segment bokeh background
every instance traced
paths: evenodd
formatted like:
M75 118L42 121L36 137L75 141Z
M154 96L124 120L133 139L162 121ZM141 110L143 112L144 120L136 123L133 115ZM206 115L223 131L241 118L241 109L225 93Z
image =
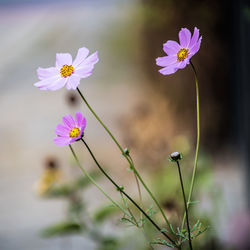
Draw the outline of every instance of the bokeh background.
M96 111L125 147L129 148L139 171L157 196L170 220L178 224L183 210L176 169L168 160L168 155L175 150L184 154L182 166L186 187L190 184L196 137L195 83L190 66L170 76L161 76L154 58L164 55L161 45L168 40L177 40L180 27L194 28L198 27L203 37L201 49L192 59L197 69L200 84L201 138L198 178L196 183L194 197L200 202L192 208L192 223L198 218L210 229L196 240L198 249L249 249L249 232L250 226L249 197L249 78L250 7L248 1L142 0L96 0L72 1L0 0L0 53L1 57L0 72L0 146L0 250L111 249L150 249L147 242L157 234L149 229L147 237L139 230L119 222L120 214L115 211L108 211L109 203L95 187L86 184L72 157L68 147L58 147L53 144L54 130L63 115L81 110L87 118L86 139L98 158L117 181L137 199L136 183L119 151L79 98L76 92L64 89L54 92L43 92L32 86L37 80L36 71L38 67L51 67L55 61L55 53L68 52L75 56L79 47L86 46L91 52L98 51L100 60L96 65L92 76L81 81L80 89ZM85 168L94 174L101 185L119 201L119 195L109 183L95 172L95 166L81 143L75 143L74 146ZM149 206L153 203L143 191L145 203ZM75 221L81 221L81 227L76 226Z

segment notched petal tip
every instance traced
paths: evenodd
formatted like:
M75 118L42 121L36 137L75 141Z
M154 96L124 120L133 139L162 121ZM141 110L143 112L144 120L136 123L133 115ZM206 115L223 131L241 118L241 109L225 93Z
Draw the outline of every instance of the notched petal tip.
M62 118L64 124L71 129L74 127L75 127L75 121L73 117L71 117L73 116L69 114L65 116Z
M180 45L185 48L187 48L188 44L189 45L191 38L191 31L190 33L189 29L185 28L181 28L181 30L179 32L179 37Z
M99 61L98 52L97 50L96 52L95 52L86 59L88 62L89 63L94 65L95 64Z
M89 49L85 47L82 47L78 49L78 54L79 52L83 53L85 53L83 54L87 56L89 53Z
M75 67L78 67L87 57L89 54L89 50L85 47L81 47L83 48L79 48L75 59L73 63L74 68Z
M163 49L166 54L170 56L171 55L173 55L177 53L180 49L181 48L180 44L179 44L175 41L169 40L164 44L163 45Z
M198 31L199 33L199 29L196 27L194 27L194 31Z
M155 59L156 65L160 66L162 65L159 65L159 62L162 61L162 57L159 57Z
M59 66L59 68L63 66L64 65L72 65L72 58L71 54L67 53L57 53L56 56L56 65L57 69Z
M83 116L81 112L76 112L76 116L80 117L84 117Z

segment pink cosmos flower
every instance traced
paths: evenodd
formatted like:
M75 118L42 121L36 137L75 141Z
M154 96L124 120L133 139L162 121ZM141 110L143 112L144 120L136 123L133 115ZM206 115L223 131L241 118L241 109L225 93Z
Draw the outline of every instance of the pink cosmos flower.
M200 48L201 41L202 37L199 38L199 31L195 26L193 35L191 38L191 32L186 28L182 28L179 33L179 38L180 44L174 41L169 40L164 44L163 45L163 49L167 56L162 57L158 57L156 60L156 65L164 67L158 71L163 75L167 75L175 73L178 69L183 69L189 62L192 56L196 54Z
M37 74L40 81L33 85L37 87L42 90L58 90L66 85L66 89L76 89L80 83L80 79L85 78L91 75L95 64L99 61L98 55L98 51L89 56L88 57L89 51L87 48L84 47L79 49L76 58L72 63L72 56L68 53L60 53L56 54L56 63L55 67L45 68L37 68Z
M80 112L76 112L76 120L70 115L69 114L63 117L62 119L64 124L58 124L56 128L55 132L58 136L54 138L54 143L60 146L68 145L75 141L80 139L83 137L83 133L86 126L86 119Z

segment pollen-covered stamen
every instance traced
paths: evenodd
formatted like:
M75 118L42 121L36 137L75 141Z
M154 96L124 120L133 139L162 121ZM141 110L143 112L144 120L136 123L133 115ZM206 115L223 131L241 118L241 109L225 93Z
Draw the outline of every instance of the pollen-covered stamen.
M72 129L71 130L69 134L70 137L73 138L78 137L80 134L80 129L76 127L75 127Z
M181 48L177 54L177 57L178 61L183 61L188 55L188 51L189 53L188 49L186 49L182 48L182 50Z
M74 73L74 67L71 65L63 65L61 69L60 70L60 74L63 75L61 76L65 78L69 76Z

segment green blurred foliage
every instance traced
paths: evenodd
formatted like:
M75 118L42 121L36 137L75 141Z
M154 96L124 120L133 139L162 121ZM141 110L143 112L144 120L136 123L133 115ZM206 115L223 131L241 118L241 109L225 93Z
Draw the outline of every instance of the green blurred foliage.
M59 222L61 223L54 224L48 227L47 227L41 231L41 236L44 237L51 237L68 235L73 234L79 234L83 232L86 228L85 225L72 222Z

